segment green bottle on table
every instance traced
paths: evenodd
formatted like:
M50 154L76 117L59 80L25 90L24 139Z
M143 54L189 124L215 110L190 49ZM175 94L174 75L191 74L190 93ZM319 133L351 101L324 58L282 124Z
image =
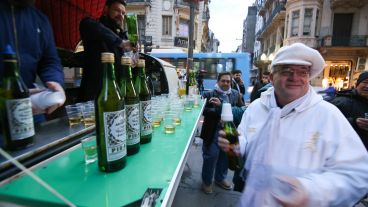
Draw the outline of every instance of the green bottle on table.
M125 167L126 163L127 150L126 141L126 118L124 100L118 87L115 80L114 67L114 53L101 53L102 69L103 70L102 85L99 93L95 101L96 127L96 135L98 158L98 164L100 171L109 172L117 171Z
M35 134L30 94L28 89L20 75L16 55L10 45L8 45L2 55L3 55L4 73L1 81L0 90L0 119L5 148L9 150L14 150L21 149L33 144L33 138Z
M140 149L140 133L139 110L139 99L138 95L135 90L133 83L131 67L131 59L128 57L121 57L122 71L122 80L120 86L121 91L124 95L125 101L126 119L127 137L127 154L132 155L138 153Z
M140 105L140 143L143 144L151 142L152 136L152 124L151 103L151 94L146 80L145 69L145 60L143 59L139 59L137 65L136 70L138 70L138 76L135 81L135 86L136 90L139 95Z

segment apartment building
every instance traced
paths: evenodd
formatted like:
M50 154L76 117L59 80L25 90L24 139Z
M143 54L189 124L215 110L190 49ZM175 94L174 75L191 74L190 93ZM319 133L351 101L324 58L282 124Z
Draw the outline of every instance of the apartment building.
M189 0L127 0L127 11L135 13L138 15L138 23L140 38L142 45L150 46L155 49L171 49L176 48L186 51L188 47L189 35L190 9ZM194 51L202 51L208 49L209 31L208 27L209 15L208 0L200 1L195 5L194 13L194 32L193 36L194 42Z
M359 74L364 70L368 69L367 61L368 51L368 0L281 0L277 1L269 0L257 0L256 3L258 12L259 20L256 27L256 38L260 45L255 44L255 56L254 65L259 69L258 73L268 69L276 51L284 45L289 45L296 42L301 42L309 46L318 50L322 55L326 62L324 70L320 75L311 81L311 84L315 86L326 86L332 82L338 89L349 88L353 86Z

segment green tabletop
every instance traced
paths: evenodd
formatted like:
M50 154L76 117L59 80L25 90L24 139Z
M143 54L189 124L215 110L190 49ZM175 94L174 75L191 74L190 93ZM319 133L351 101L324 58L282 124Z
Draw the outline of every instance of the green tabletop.
M80 145L79 145L35 167L32 171L67 199L77 206L123 206L141 198L147 188L162 188L163 190L160 196L157 200L156 206L170 206L176 191L186 160L189 147L198 122L203 109L203 101L199 108L195 109L191 112L184 112L182 124L176 128L175 134L164 134L162 126L154 129L152 142L142 145L139 153L128 157L127 164L125 168L117 172L111 173L103 173L98 170L97 162L87 165L84 164L83 152ZM40 206L63 205L64 203L27 175L12 180L8 183L4 183L0 188L0 200Z

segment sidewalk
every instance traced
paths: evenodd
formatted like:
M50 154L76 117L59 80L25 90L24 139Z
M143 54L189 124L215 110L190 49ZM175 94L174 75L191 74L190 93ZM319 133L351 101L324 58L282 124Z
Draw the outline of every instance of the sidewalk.
M186 165L178 188L172 205L174 207L189 207L187 206L196 207L232 207L236 206L238 200L241 194L241 193L232 191L228 191L221 188L215 185L213 187L214 192L211 194L206 194L202 192L201 187L202 182L201 179L202 157L202 143L197 141L203 141L199 138L195 138L195 142L191 146L189 150L188 160ZM229 170L228 176L227 180L232 181L233 171Z

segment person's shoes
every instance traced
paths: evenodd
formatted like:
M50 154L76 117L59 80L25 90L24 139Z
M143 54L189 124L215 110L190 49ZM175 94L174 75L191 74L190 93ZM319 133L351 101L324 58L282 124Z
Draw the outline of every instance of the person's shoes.
M226 190L231 190L233 187L233 185L229 182L225 180L221 181L215 181L216 185L217 185L222 188Z
M203 183L202 186L202 191L207 194L209 194L213 193L212 185L207 185Z

